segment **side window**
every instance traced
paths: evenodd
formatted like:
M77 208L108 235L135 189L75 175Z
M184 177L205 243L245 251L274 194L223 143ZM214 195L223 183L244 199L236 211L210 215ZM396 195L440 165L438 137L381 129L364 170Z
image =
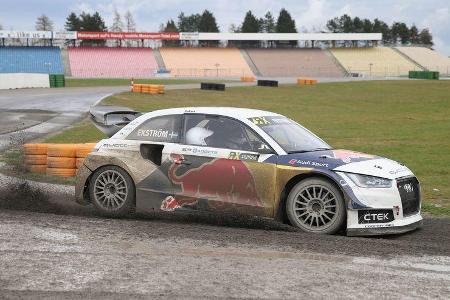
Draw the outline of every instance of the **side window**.
M180 141L181 132L181 125L182 115L170 115L168 116L164 116L152 118L146 121L135 129L134 131L130 133L127 139L136 140L150 141L157 142L163 142L176 143Z
M266 145L254 134L246 126L239 122L230 118L215 116L191 114L185 116L185 134L186 144L193 145L197 145L238 150L258 152L257 148L262 144ZM252 133L252 137L248 134Z

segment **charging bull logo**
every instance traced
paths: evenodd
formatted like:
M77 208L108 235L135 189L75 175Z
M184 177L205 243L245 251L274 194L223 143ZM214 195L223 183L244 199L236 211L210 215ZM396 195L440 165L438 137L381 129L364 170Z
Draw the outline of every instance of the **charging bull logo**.
M368 158L366 159L374 158L374 156L372 155L367 154L359 152L344 150L332 150L334 158L339 159L340 159L345 163L349 163L353 160L351 159L363 159Z
M168 174L171 181L181 187L181 191L182 197L168 197L163 201L161 209L166 210L173 210L182 206L193 205L197 203L197 199L209 199L209 206L220 206L227 203L251 206L263 206L257 194L255 182L253 177L246 165L242 161L219 158L203 164L198 167L189 168L181 174L179 174L184 157L182 155L172 154L171 159L173 163L168 170Z

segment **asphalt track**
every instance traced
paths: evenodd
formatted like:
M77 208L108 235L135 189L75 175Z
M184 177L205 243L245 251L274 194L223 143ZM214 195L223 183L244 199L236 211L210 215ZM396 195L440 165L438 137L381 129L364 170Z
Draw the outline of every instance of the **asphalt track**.
M74 187L31 183L31 192L23 186L21 181L0 175L0 299L32 299L36 298L131 299L210 299L255 298L270 299L333 298L360 299L390 298L450 299L450 219L426 217L423 229L408 234L378 238L351 238L343 236L321 236L296 231L292 227L264 219L194 213L137 215L126 219L106 219L95 216L91 207L81 207L73 202ZM53 90L33 90L0 92L0 106L5 116L14 111L16 120L28 120L30 136L43 135L66 126L74 119L82 118L90 105L107 95L127 87ZM56 100L74 96L71 109ZM32 108L34 120L25 114ZM66 121L60 123L54 121L58 116ZM36 126L47 129L47 131L35 131Z

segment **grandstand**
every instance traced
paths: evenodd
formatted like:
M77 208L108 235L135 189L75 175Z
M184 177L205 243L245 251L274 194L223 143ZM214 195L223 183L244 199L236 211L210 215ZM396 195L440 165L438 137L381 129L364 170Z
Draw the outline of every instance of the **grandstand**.
M61 59L60 50L58 47L0 47L0 73L47 73L64 74L64 69Z
M407 75L410 70L422 70L422 68L398 52L388 47L374 47L372 48L334 48L330 50L331 52L346 70L350 73L358 73L371 76L402 76Z
M92 77L107 78L128 78L132 77L141 78L145 78L152 77L158 68L152 49L148 48L118 48L96 47L69 47L68 52L71 73L73 77L88 78Z
M332 56L324 50L318 49L247 49L246 51L262 76L285 77L310 76L313 77L341 77L344 75L342 71L333 60Z
M181 77L236 77L253 75L253 73L243 57L242 56L239 49L235 48L160 48L160 52L166 67L170 71L172 76Z
M396 49L403 53L414 61L430 71L439 71L441 75L450 75L450 58L428 48L422 47L396 47Z

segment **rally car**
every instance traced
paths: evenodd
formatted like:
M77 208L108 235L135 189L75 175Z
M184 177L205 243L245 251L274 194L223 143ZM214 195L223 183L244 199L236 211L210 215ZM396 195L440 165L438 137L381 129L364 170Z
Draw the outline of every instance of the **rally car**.
M420 227L422 223L420 186L418 180L406 166L389 159L363 153L333 148L313 133L289 118L275 113L253 109L205 107L165 109L141 114L125 108L107 107L96 107L90 115L98 127L112 136L99 142L77 173L76 198L79 204L92 204L98 212L111 217L123 216L136 211L176 211L197 210L262 216L286 222L308 232L330 234L343 230L349 235L373 235L403 233Z

